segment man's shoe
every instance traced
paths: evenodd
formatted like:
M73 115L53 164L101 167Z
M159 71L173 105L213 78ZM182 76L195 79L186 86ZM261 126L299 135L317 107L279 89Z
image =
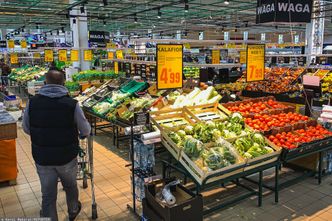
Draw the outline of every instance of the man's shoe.
M80 201L78 201L78 208L77 212L71 215L69 215L69 221L74 221L76 217L77 217L81 210L81 208L82 206Z

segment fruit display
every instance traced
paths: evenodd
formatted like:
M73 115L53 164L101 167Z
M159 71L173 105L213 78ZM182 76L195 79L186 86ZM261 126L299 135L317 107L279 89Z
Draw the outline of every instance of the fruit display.
M242 91L247 87L247 83L245 82L239 81L237 81L233 83L222 84L218 86L218 90L220 88L222 90L235 91Z
M305 143L309 143L313 141L323 139L327 137L332 136L332 132L329 131L324 128L320 125L316 125L318 126L311 126L307 127L309 128L296 130L292 132L291 131L287 132L282 132L275 135L271 135L269 136L269 140L278 146L288 149L294 149L298 147L300 145Z
M328 70L321 69L317 70L314 74L314 76L318 76L321 80L322 79L331 71Z
M274 127L284 127L288 125L293 125L300 122L306 122L309 118L300 114L296 113L288 112L290 113L283 113L271 115L264 114L260 114L254 115L252 119L251 117L245 119L245 123L252 128L256 130L265 132L273 128Z
M47 69L42 67L36 66L25 66L23 67L14 69L13 68L11 73L8 77L11 81L15 81L23 83L29 81L35 80L39 80L42 76L44 76L47 71Z
M183 70L184 76L187 78L199 78L200 73L200 69L197 67L184 67Z

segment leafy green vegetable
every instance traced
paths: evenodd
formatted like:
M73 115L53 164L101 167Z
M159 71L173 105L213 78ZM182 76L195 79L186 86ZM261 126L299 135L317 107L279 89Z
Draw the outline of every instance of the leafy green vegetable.
M185 140L184 145L183 151L192 159L197 159L201 154L204 149L204 147L202 142L194 138L189 138Z

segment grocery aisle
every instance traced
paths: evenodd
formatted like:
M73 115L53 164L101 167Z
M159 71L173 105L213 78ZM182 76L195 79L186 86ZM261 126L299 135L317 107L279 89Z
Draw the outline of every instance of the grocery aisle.
M308 179L281 192L279 205L274 205L273 200L273 195L265 196L263 200L263 207L258 209L255 198L244 201L233 207L219 211L204 220L209 221L217 221L221 220L234 221L259 220L260 221L295 220L332 221L332 178L331 176L323 180L323 184L318 188L314 179ZM95 142L95 168L96 196L98 207L99 220L103 220L128 221L135 220L132 214L128 212L126 205L131 202L129 171L124 166L128 163L116 154ZM17 153L19 168L19 173L16 186L6 187L0 187L0 217L38 217L40 208L41 198L40 187L38 177L35 170L32 157L30 151L30 144L29 137L24 134L19 123L17 146ZM91 209L90 188L84 190L80 188L80 199L83 204L83 209L77 220L88 220L91 215ZM59 220L67 220L65 198L64 192L59 184L58 206ZM79 182L79 186L81 187L83 183Z

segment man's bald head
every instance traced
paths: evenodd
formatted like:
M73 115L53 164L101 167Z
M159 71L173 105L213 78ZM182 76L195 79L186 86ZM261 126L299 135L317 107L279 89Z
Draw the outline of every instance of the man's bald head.
M51 84L64 85L65 78L64 77L64 72L59 70L50 70L46 73L45 78L46 76L46 84Z

